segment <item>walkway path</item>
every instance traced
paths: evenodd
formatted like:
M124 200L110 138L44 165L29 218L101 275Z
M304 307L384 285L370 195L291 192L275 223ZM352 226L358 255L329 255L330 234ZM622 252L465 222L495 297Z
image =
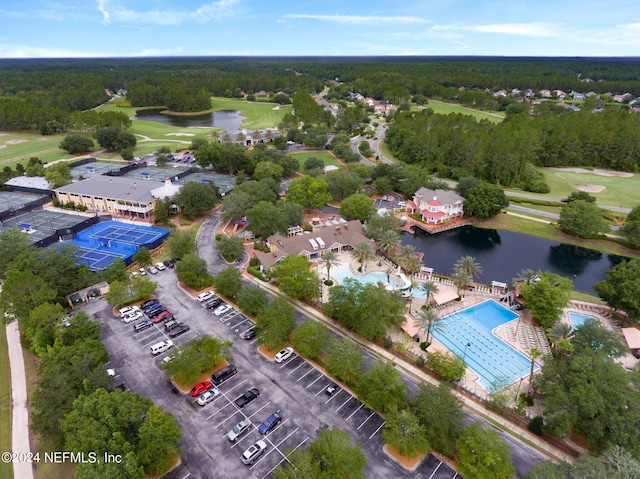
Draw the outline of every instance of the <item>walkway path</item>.
M26 380L23 352L21 347L19 325L15 320L6 326L7 340L11 374L12 402L13 411L12 424L12 452L26 454L31 453L29 437L29 417ZM34 479L32 463L13 461L13 478L18 479Z

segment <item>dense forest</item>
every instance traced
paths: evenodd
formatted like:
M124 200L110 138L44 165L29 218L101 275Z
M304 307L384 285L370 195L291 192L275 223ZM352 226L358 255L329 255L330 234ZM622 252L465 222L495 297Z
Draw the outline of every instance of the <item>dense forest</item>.
M312 93L320 91L332 81L333 88L329 95L339 99L352 90L377 99L385 99L397 104L416 96L445 99L485 109L504 109L505 105L490 93L502 89L561 89L567 92L576 91L619 94L627 92L640 97L640 63L639 59L573 58L410 57L390 57L236 58L171 58L99 59L0 60L0 129L41 132L45 134L72 129L74 120L70 113L88 110L106 101L111 93L124 89L132 106L166 106L175 111L187 112L208 109L210 96L234 96L261 91L273 93L281 91L291 95L300 90Z
M539 188L537 171L527 165L554 167L589 166L625 171L637 171L640 167L640 117L623 110L607 109L595 114L592 110L557 112L549 110L532 115L527 112L508 115L505 121L495 124L485 121L478 122L474 117L460 114L437 115L427 108L421 112L399 112L389 128L386 137L394 155L406 163L420 165L436 172L442 177L462 178L470 175L507 186L520 186L530 191L545 192Z

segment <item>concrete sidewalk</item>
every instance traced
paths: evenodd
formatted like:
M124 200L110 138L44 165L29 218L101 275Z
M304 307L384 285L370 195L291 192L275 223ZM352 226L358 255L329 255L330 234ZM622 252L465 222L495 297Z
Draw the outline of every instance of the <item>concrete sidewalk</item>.
M6 330L11 374L12 402L12 452L27 456L31 453L29 437L29 416L25 370L23 353L20 340L19 322L15 320L6 326ZM13 479L33 479L34 475L31 462L25 462L13 461Z

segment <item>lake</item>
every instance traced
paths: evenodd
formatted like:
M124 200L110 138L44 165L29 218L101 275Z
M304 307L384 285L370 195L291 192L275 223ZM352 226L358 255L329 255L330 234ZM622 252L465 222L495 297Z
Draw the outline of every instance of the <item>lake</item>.
M443 275L451 275L454 264L461 256L472 255L484 270L478 281L484 283L499 281L511 285L512 280L524 269L548 271L573 279L575 290L594 295L593 285L604 279L608 269L626 259L622 257L520 233L477 228L466 226L461 228L431 235L420 232L415 235L404 233L402 242L413 246L424 253L423 265L434 268L434 272Z
M204 127L221 128L232 134L238 132L243 121L246 117L242 116L238 110L221 110L202 114L192 115L173 115L159 113L165 109L152 108L154 109L148 109L138 110L132 120L141 120L154 121L171 126L180 127Z

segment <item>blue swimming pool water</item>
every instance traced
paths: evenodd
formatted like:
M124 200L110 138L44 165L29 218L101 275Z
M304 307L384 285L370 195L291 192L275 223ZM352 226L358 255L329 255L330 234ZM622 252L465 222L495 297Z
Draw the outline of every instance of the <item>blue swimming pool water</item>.
M576 313L571 312L569 315L570 321L573 328L579 327L580 326L586 321L589 319L593 319L597 321L598 320L594 316L586 315L580 313Z
M332 279L337 281L341 285L346 278L352 278L357 280L362 283L375 283L381 281L385 283L389 282L392 287L398 287L395 281L392 277L388 282L386 273L380 272L372 272L365 275L354 275L350 270L348 264L342 264L336 267L330 269L330 274Z
M464 360L468 367L479 376L479 384L488 390L499 377L510 384L530 374L530 359L494 335L493 331L496 327L517 319L519 315L491 299L449 315L440 320L441 330L433 333L434 338L455 354ZM534 371L540 369L536 364Z

